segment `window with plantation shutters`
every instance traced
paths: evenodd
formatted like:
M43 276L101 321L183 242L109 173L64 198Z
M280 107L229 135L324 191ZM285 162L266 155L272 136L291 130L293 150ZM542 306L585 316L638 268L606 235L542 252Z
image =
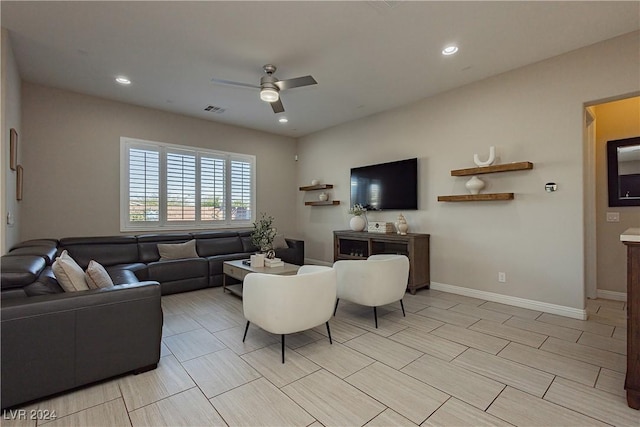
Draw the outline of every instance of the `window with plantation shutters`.
M177 229L241 227L250 225L255 219L255 156L167 144L122 137L121 142L121 231Z

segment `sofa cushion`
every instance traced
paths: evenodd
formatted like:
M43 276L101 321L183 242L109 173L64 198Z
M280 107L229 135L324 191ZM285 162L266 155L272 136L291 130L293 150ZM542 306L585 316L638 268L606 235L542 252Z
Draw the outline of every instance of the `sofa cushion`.
M53 272L51 266L47 266L42 272L36 281L24 287L23 289L26 295L30 297L33 296L46 295L51 294L64 293L64 291L57 281Z
M154 262L148 265L148 274L149 280L157 281L161 283L185 279L202 277L207 278L208 274L208 263L206 259L202 258L189 258L191 259L174 260Z
M243 252L253 253L259 251L259 248L253 244L252 240L250 236L241 236L241 240L243 247Z
M42 246L57 247L59 242L57 239L49 239L45 238L43 239L34 239L21 242L13 246L11 249L12 250L19 248L33 246Z
M66 250L76 261L82 268L87 268L91 260L95 260L104 266L138 262L138 251L137 240L135 236L107 236L105 237L88 237L64 238L60 240L60 246L59 251Z
M87 269L85 272L85 276L87 284L90 289L96 289L110 287L114 285L113 281L103 266L95 261L91 260Z
M33 255L40 256L44 258L47 265L51 265L55 258L57 253L57 247L53 245L35 245L31 246L25 246L16 248L11 250L6 256Z
M197 241L198 252L200 256L205 257L233 253L244 252L242 242L236 233L236 236L208 238L198 238Z
M52 269L57 280L61 287L67 292L71 292L85 290L89 290L85 277L85 273L82 269L68 253L65 249L52 265Z
M171 243L183 243L192 239L191 234L183 233L178 233L174 234L162 234L140 235L137 236L139 261L146 264L160 260L160 255L158 249L158 244Z
M44 258L32 255L3 256L0 265L1 276L0 287L4 290L14 288L19 288L29 284L35 281L46 266Z
M158 251L160 255L160 261L193 258L197 258L198 254L196 250L196 239L191 240L183 243L170 243L158 244Z
M115 266L106 268L107 271L114 284L114 285L125 284L137 283L141 281L134 270L131 269L131 264L129 265ZM146 264L144 267L145 271L146 271ZM145 272L145 276L144 280L146 280L146 274Z

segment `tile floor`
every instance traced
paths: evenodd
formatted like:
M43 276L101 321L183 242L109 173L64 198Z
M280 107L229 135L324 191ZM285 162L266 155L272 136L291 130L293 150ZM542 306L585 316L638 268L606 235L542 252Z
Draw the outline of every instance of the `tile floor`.
M334 343L330 346L324 326L287 337L286 364L281 364L279 338L251 326L245 343L241 343L245 324L241 300L217 288L163 297L164 321L162 355L158 369L139 375L127 375L30 405L24 409L55 412L57 419L25 422L3 419L2 425L49 426L334 426L594 426L599 425L640 426L640 412L627 407L623 388L625 368L625 302L594 300L588 302L589 321L582 321L433 290L424 290L404 298L407 317L403 317L398 303L378 309L379 329L374 328L372 309L341 301L336 317L330 321Z

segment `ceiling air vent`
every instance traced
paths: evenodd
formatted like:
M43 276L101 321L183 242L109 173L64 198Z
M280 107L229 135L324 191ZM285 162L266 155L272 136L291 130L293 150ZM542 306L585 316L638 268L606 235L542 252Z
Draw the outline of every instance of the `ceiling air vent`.
M224 108L211 105L208 105L208 106L204 108L204 110L210 112L218 114L221 114L225 112L227 110Z

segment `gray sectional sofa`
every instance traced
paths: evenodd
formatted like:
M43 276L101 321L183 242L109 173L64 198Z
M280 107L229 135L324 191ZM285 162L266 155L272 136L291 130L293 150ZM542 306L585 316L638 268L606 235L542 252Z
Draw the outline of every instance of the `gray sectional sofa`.
M242 231L207 232L101 237L82 237L30 240L16 246L0 259L1 388L0 408L7 408L114 376L131 372L140 372L155 368L159 360L162 325L161 295L222 285L222 265L224 261L247 258L257 250L251 243L250 230ZM55 259L65 249L84 270L92 259L104 266L116 286L79 292L65 293L55 279L51 266ZM196 239L197 258L161 261L157 244L162 243L181 243ZM300 265L304 264L304 241L285 239L289 247L276 250L276 255L287 262Z

